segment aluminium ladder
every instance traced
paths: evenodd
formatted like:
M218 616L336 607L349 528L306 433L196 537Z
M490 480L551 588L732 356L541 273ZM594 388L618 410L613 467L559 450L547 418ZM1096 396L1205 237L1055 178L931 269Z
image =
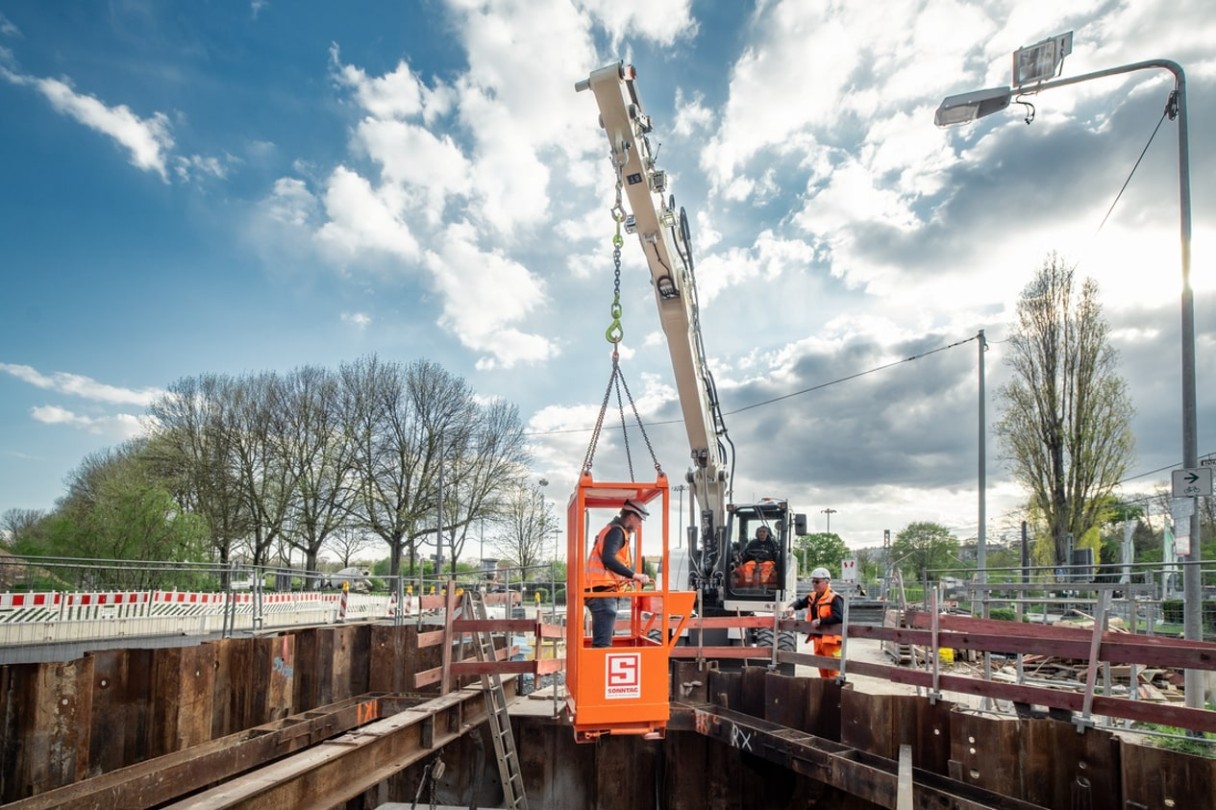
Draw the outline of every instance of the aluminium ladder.
M513 810L527 810L528 806L501 677L498 672L488 672L481 675L491 733L497 758L499 773L504 795L504 806ZM490 631L483 628L472 633L478 660L482 663L497 661ZM483 596L469 589L465 594L465 606L468 610L469 618L482 622L488 620Z

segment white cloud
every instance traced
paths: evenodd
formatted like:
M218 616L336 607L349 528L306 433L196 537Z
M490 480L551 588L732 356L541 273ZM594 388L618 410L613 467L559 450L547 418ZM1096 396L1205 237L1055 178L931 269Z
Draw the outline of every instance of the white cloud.
M174 144L168 118L158 111L143 119L124 105L108 106L93 96L78 93L61 80L24 78L20 83L32 85L48 99L54 108L90 128L110 137L129 152L131 163L141 169L155 172L167 181L166 158Z
M683 88L677 88L675 100L675 111L676 115L672 130L674 134L685 137L690 137L696 135L712 126L714 118L713 110L705 104L703 94L698 92L693 94L691 98L686 98Z
M272 192L263 202L263 208L270 218L285 225L303 227L315 222L319 214L320 205L302 180L291 178L279 178L275 183Z
M396 188L401 196L402 208L412 215L423 217L432 227L442 221L450 198L467 196L472 186L471 169L469 162L449 136L435 134L423 127L398 121L367 118L358 127L356 137L368 155L381 165L381 180L387 185Z
M459 338L464 345L486 355L477 363L480 368L510 367L519 362L536 362L550 359L556 352L556 347L540 335L519 330L511 325L524 320L544 299L543 285L526 268L499 252L486 252L477 246L474 230L468 223L450 225L424 261L433 276L433 282L443 301L439 324Z
M79 397L88 400L110 404L128 404L147 406L164 394L163 390L154 388L136 389L122 388L98 382L86 376L62 372L57 372L46 375L27 365L9 364L0 363L0 370L39 388Z
M580 0L580 5L594 16L610 36L610 52L620 52L622 43L631 36L648 39L665 46L671 46L678 39L695 37L698 27L690 12L691 0L672 0L656 3L651 0Z
M398 189L384 186L375 189L370 182L355 172L343 166L338 166L329 179L324 198L324 209L330 220L316 233L320 242L334 250L340 258L356 257L364 251L381 252L407 260L417 259L420 255L418 241L404 220Z
M0 12L0 34L8 37L17 38L22 36L18 27L14 24L4 15Z
M130 414L119 414L96 417L79 414L57 406L37 406L31 409L31 415L36 421L50 425L61 425L81 429L94 434L110 434L121 440L125 440L141 435L146 431L141 417Z
M177 156L174 160L174 170L181 181L188 181L195 177L203 175L222 180L228 176L228 167L234 160L230 155L222 159L210 156L192 155L188 157Z
M353 326L356 330L361 332L371 325L373 320L371 316L360 312L353 313L343 312L340 317L343 323Z

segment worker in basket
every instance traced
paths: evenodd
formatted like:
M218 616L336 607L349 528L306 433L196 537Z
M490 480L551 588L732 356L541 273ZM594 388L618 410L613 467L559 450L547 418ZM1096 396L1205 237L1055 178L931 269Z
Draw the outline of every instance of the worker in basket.
M778 556L777 546L768 527L762 525L757 528L754 539L750 541L743 551L741 558L743 562L741 568L743 584L771 584ZM757 570L760 576L757 581Z
M843 597L832 591L830 573L827 568L817 567L811 573L812 592L791 604L787 613L803 609L807 609L806 618L815 630L828 631L843 625ZM813 651L816 655L839 658L841 654L842 636L821 631L821 634L810 634L807 639L813 643ZM837 669L819 668L819 675L824 678L831 678L838 674Z
M644 505L635 499L628 499L614 518L600 531L587 562L587 582L589 590L595 594L632 590L636 583L643 585L650 583L649 575L632 570L630 551L633 537L648 514ZM592 615L592 647L611 647L618 607L618 599L614 596L590 596L585 601Z

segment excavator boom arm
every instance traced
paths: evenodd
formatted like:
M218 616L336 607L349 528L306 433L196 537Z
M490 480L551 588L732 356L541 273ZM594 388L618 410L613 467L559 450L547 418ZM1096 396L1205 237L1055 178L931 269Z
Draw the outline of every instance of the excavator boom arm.
M725 526L729 475L724 426L700 337L693 266L687 220L682 210L675 211L674 198L667 194L667 173L657 168L649 141L650 123L636 91L633 68L619 63L598 69L575 88L593 91L610 147L610 157L630 212L624 226L638 237L649 268L660 320L668 345L691 454L692 471L690 479L702 517L702 539L706 550L718 547L715 534Z

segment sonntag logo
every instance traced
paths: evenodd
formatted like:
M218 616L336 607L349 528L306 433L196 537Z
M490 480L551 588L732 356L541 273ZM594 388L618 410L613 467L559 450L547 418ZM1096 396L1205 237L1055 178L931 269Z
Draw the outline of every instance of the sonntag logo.
M617 699L640 698L641 694L640 653L611 653L606 656L606 668L605 699Z

